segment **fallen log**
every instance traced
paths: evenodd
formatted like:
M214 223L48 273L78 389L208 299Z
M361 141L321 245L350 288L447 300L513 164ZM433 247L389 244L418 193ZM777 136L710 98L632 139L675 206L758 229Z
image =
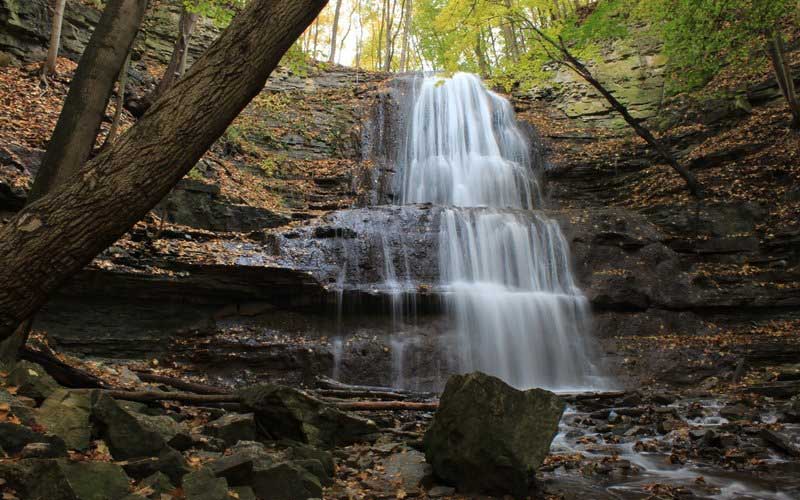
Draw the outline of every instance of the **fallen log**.
M242 402L240 396L233 394L197 394L185 392L138 391L108 390L104 392L112 398L140 402L175 401L188 404L238 403Z
M428 398L435 395L434 393L416 392L402 389L398 389L387 387L359 385L353 385L344 383L325 376L316 376L316 385L320 388L330 390L337 390L358 392L373 393L394 394L403 395L411 397Z
M323 397L329 397L343 399L374 398L388 400L403 400L408 398L408 395L394 392L367 391L361 390L348 390L326 389L317 389L314 392Z
M355 402L342 402L334 403L338 408L343 410L366 411L394 411L398 410L421 411L435 411L439 406L439 402L418 402L396 401L359 401Z
M100 378L88 372L72 366L64 362L51 353L46 351L32 349L26 346L20 349L20 358L41 365L47 373L61 385L65 387L80 389L109 388L111 386Z
M155 374L142 370L134 370L139 379L145 382L167 385L179 390L198 394L215 395L231 394L231 391L222 388L200 383L193 382L168 376Z

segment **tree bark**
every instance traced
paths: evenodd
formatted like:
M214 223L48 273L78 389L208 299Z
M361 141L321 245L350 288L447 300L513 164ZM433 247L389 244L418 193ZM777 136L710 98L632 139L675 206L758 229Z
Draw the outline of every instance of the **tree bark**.
M779 31L775 31L771 37L767 44L767 49L776 77L776 79L793 116L792 123L792 128L800 128L800 103L797 96L794 80L789 64L785 57L786 53L785 46L782 35Z
M483 36L483 32L481 29L476 35L475 54L478 62L479 68L480 73L482 78L487 78L490 76L489 65L485 54Z
M408 65L409 41L410 33L413 16L413 0L406 0L404 19L402 44L400 64L400 71L405 73L408 69Z
M56 0L55 5L52 24L47 58L44 65L42 73L44 77L50 76L56 72L56 63L59 50L66 0Z
M167 194L170 190L197 162L240 112L260 91L283 55L324 6L328 0L254 0L195 64L140 120L111 146L81 168L79 172L46 196L25 207L0 230L0 340L8 337L21 322L33 314L65 280L88 264L100 252L124 234Z
M81 58L56 126L29 195L29 203L50 192L55 187L74 177L81 166L91 154L112 90L137 34L147 5L147 0L109 0L99 22Z
M199 18L199 14L191 12L184 7L181 12L179 21L178 34L169 63L162 78L156 88L147 98L147 102L150 106L162 95L179 79L183 76L186 68L191 35Z
M338 27L340 17L340 13L342 4L342 0L336 0L331 36L331 46L329 58L330 63L335 63L336 51L337 47L336 45L337 41Z
M104 148L111 144L115 141L119 131L120 123L125 99L129 68L130 66L130 52L119 75L117 96L115 106L115 111L110 129L107 136L104 144Z

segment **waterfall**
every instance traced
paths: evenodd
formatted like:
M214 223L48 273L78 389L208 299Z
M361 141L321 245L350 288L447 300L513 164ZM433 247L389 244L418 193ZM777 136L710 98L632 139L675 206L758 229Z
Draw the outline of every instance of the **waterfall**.
M493 374L520 388L541 387L560 390L593 388L594 370L587 349L586 333L590 323L589 303L575 283L570 267L568 246L557 223L534 211L541 203L540 189L531 164L529 144L518 126L510 102L485 88L475 75L459 73L449 78L425 77L417 87L408 121L405 145L398 160L400 175L397 195L402 204L430 203L442 207L439 234L439 267L442 293L455 330L456 345L450 346L459 372L478 370Z

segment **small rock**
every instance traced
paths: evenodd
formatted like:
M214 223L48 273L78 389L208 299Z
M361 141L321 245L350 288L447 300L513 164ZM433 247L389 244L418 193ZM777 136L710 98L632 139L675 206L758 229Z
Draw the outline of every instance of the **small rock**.
M167 476L159 471L142 480L139 484L140 488L147 488L153 492L151 493L156 495L156 498L160 498L160 494L166 494L176 489L175 487Z
M455 493L455 488L447 486L435 486L428 491L428 498L435 498L451 496Z
M20 458L56 458L64 456L66 454L64 450L52 445L51 443L29 443L20 451Z
M174 484L179 485L183 476L192 470L181 453L169 447L164 447L156 457L144 457L127 460L123 466L126 472L132 477L137 479L146 477L159 472L164 473Z

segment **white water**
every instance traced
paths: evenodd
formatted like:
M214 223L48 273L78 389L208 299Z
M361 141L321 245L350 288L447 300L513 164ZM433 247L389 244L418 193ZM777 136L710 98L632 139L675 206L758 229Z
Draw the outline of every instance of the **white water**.
M590 319L587 300L576 286L570 269L568 246L557 223L534 211L540 199L536 177L531 167L528 143L518 127L509 101L487 90L475 75L457 74L450 78L426 77L420 84L410 119L405 153L400 162L402 170L401 200L403 204L428 203L445 206L440 220L440 274L449 312L455 321L457 345L453 346L459 372L478 370L493 374L520 388L543 387L557 390L596 389L596 379L585 338Z

